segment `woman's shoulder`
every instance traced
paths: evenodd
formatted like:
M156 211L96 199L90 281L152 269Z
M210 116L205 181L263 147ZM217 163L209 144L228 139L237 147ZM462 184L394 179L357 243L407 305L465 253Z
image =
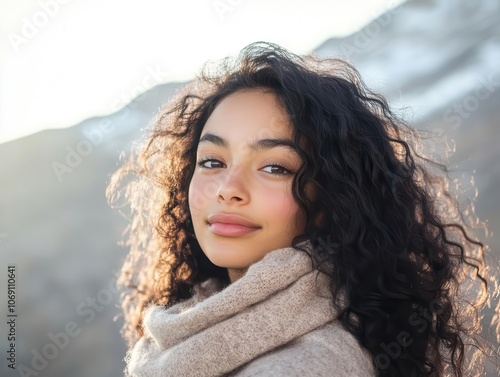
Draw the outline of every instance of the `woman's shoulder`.
M308 333L285 345L263 355L253 360L240 369L233 376L241 377L260 376L329 376L334 375L338 377L371 377L375 376L371 355L361 347L352 334L345 330L339 321L332 321Z

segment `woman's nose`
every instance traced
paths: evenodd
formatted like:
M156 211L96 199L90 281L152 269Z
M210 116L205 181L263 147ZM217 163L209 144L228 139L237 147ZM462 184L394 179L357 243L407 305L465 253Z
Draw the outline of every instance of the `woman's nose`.
M240 203L243 201L248 201L249 197L248 187L248 183L245 178L244 174L241 168L235 168L227 171L226 175L220 184L217 193L217 200L219 201L230 202L234 201Z

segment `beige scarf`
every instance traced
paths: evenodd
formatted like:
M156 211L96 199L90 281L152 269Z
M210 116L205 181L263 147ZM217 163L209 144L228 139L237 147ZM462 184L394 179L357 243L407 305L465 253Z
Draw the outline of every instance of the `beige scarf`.
M196 295L190 299L168 308L153 306L147 309L144 318L144 335L128 353L126 359L127 364L126 375L131 377L200 376L219 376L231 372L263 354L287 343L333 320L336 314L331 303L331 295L328 289L329 277L312 269L310 257L304 252L289 247L274 250L259 261L250 266L245 275L224 289L214 294L206 287L210 283L196 287ZM310 244L306 241L300 245L310 251Z

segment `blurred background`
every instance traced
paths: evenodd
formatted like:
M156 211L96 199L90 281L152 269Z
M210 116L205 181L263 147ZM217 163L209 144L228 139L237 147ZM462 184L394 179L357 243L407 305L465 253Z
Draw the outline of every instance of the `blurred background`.
M296 53L341 57L354 63L369 86L386 95L392 107L418 128L442 135L438 142L454 145L455 152L449 160L453 176L463 185L464 197L473 198L477 215L488 224L489 265L497 272L500 242L496 232L500 227L500 0L329 1L325 1L203 0L187 2L143 1L52 0L26 1L3 0L0 4L0 272L1 287L7 286L7 265L16 265L16 331L17 371L7 367L7 296L5 290L1 293L0 376L123 376L125 345L118 332L123 322L114 283L127 250L118 245L127 222L118 212L107 206L104 192L111 174L117 167L119 152L127 153L164 102L184 83L194 78L204 62L237 54L245 45L260 40L277 43ZM485 326L487 331L494 310L485 310Z

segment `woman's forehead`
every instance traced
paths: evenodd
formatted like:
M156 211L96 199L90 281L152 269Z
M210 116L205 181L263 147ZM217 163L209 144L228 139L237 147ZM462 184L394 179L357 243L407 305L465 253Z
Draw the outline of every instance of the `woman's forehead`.
M203 134L207 132L218 134L241 136L245 134L252 135L260 135L260 139L266 136L283 137L291 138L292 128L287 114L280 104L276 96L272 93L257 89L234 92L224 98L216 107L208 119L203 130Z

